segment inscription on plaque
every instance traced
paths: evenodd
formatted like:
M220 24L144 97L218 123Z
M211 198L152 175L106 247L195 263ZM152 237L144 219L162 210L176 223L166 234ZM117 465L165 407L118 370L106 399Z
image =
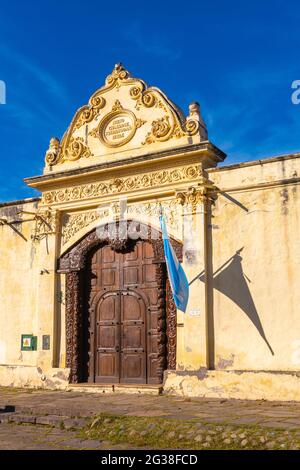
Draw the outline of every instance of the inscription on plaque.
M129 119L123 118L116 118L111 121L107 127L105 132L106 138L114 140L121 140L127 137L130 132L131 132L133 128L132 123Z
M100 125L100 137L103 142L108 146L115 147L123 145L131 140L134 135L136 130L135 117L132 112L126 111L116 113L106 116L103 121Z

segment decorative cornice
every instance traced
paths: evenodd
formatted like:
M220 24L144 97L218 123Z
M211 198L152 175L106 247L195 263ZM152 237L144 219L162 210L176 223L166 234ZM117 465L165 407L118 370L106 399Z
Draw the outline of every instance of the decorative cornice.
M44 192L42 198L42 205L47 205L94 198L105 195L109 195L125 193L135 190L159 187L169 184L195 180L202 177L203 173L200 165L190 165L190 166L168 169L122 178L116 178L98 183L93 183L75 186L63 189Z
M30 186L43 191L42 185L50 183L56 180L79 178L82 174L87 175L95 174L99 175L105 170L115 170L119 171L120 168L134 168L141 164L148 165L155 162L161 166L165 160L175 159L177 164L178 159L182 157L192 163L191 159L196 160L199 162L210 160L215 165L226 158L226 154L216 147L210 142L206 141L190 145L185 145L175 148L161 150L147 153L147 155L143 155L127 158L126 157L121 160L104 162L99 163L88 166L52 172L42 175L25 178L24 182Z

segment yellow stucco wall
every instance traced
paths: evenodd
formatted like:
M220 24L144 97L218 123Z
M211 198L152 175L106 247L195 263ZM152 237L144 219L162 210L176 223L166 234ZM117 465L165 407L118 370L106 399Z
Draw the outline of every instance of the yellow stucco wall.
M36 263L36 249L31 241L32 223L13 223L12 227L8 225L0 225L1 248L0 255L1 274L0 279L0 300L1 308L0 325L1 337L0 364L20 364L35 365L37 361L37 353L20 352L21 333L37 334L38 328L37 299L39 278L38 267ZM31 216L17 215L20 210L36 211L37 202L15 206L11 206L0 209L1 218L5 218L9 222L20 221Z
M300 348L299 284L300 280L300 254L299 227L300 194L299 189L300 159L297 155L209 170L209 177L216 186L214 193L216 198L208 228L212 249L212 275L208 282L213 301L212 311L213 327L209 335L214 355L213 359L215 370L208 370L199 362L192 372L190 367L198 353L190 352L191 360L187 360L178 371L169 371L165 373L164 392L178 395L243 399L300 400L299 388ZM185 336L192 340L194 331L189 328ZM203 279L195 281L198 286L203 285Z
M0 208L0 218L9 222L0 226L0 303L1 307L0 316L0 384L5 385L19 385L57 387L61 386L61 378L64 382L68 373L59 369L52 370L53 360L53 337L54 327L53 308L55 300L53 287L54 283L54 264L52 240L48 239L48 249L46 238L37 243L32 238L35 233L35 221L26 221L33 216L25 212L36 213L38 206L38 202L26 202ZM37 337L37 351L21 351L21 334L31 334ZM51 345L50 350L42 350L42 335L50 335Z
M300 158L279 161L275 160L257 165L247 166L210 172L210 177L220 189L224 188L224 192L219 194L213 210L212 222L214 287L215 349L216 350L215 365L217 369L238 370L300 370L300 319L299 312L300 292L298 287L300 282L300 218L300 189L299 182L292 182L300 173ZM286 184L288 178L292 184Z

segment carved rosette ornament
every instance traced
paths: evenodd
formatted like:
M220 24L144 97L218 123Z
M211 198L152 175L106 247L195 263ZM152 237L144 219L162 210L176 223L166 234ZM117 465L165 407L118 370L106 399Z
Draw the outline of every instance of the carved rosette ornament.
M82 378L82 363L84 353L82 345L83 329L83 282L82 273L85 267L87 255L94 247L108 244L114 249L126 252L137 240L99 239L96 230L94 230L58 259L58 272L66 274L66 363L70 370L70 381L77 384ZM148 240L152 245L155 257L156 271L156 278L158 286L158 330L158 339L157 374L160 383L163 378L163 373L166 367L175 368L176 364L176 312L172 298L166 291L166 270L164 266L165 260L161 235L158 231L154 237ZM182 245L172 239L172 245L179 259L182 260ZM139 233L153 234L153 229L147 226L140 227L144 224L138 224ZM110 232L107 224L106 229Z

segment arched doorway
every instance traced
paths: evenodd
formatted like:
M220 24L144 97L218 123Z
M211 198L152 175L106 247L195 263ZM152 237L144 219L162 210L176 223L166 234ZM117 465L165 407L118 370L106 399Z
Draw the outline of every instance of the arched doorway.
M66 348L67 366L71 369L70 382L75 383L81 382L102 383L129 383L133 384L162 383L164 369L174 369L176 365L176 311L166 274L161 233L145 226L149 238L120 240L116 238L99 239L96 230L89 233L58 260L58 272L66 273ZM173 240L172 243L180 259L182 255L181 243ZM138 233L143 224L138 224Z

